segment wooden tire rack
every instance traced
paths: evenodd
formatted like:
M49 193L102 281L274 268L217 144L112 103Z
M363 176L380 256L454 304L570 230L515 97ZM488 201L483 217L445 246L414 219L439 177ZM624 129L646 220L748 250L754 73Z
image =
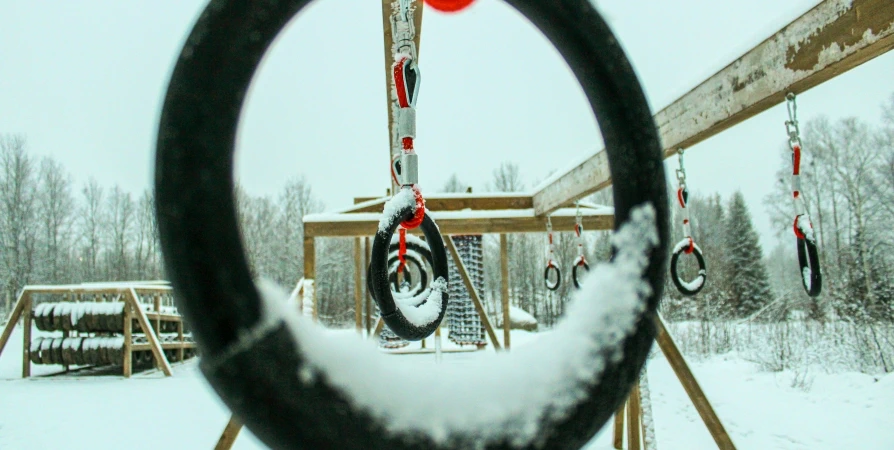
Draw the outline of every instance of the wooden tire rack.
M196 345L185 331L182 318L171 305L163 305L172 295L172 289L166 284L152 282L148 283L112 283L48 286L26 286L18 298L8 322L0 337L0 355L19 319L23 319L23 355L22 378L30 377L32 362L44 360L43 352L48 351L62 353L62 349L56 349L69 339L118 338L121 346L115 346L113 355L119 357L124 377L130 377L134 370L135 357L137 364L151 362L167 376L172 376L170 360L182 361L196 354ZM101 326L78 323L78 319L66 317L67 311L76 309L75 304L83 309L87 305L112 305L122 302L121 313L106 314ZM62 332L61 338L45 338L59 342L51 348L40 343L39 338L32 342L32 327L36 320L42 320L41 326ZM54 303L53 309L63 308L60 315L34 315L50 308L38 309L34 297L39 295L55 296L61 298L61 302ZM62 364L67 372L74 359L66 355L61 357L51 354L45 363ZM42 355L32 355L32 351L40 351ZM162 335L167 329L170 333Z

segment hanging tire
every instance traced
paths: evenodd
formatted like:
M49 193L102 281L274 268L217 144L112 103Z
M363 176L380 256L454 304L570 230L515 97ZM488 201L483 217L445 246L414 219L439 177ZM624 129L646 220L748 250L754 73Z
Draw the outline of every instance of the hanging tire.
M211 2L197 21L172 74L159 124L155 182L159 230L167 271L178 294L178 308L187 320L203 356L200 368L222 399L257 437L273 448L469 448L509 448L511 436L499 441L470 442L459 434L440 441L422 432L412 435L391 432L383 421L372 416L323 375L307 383L299 376L311 364L298 349L301 344L286 325L262 321L262 300L252 281L239 233L233 191L233 157L240 111L255 70L275 37L310 0L284 0L276 2ZM539 448L579 448L589 441L621 405L643 366L656 334L653 316L663 291L668 255L668 203L660 142L646 99L631 66L610 30L588 0L512 0L508 1L541 30L556 47L578 79L600 125L613 184L616 229L628 221L633 208L648 204L655 210L659 243L649 254L643 278L651 288L632 332L623 337L616 358L605 358L603 353L594 354L593 381L577 387L583 395L560 419L545 415L537 430ZM377 287L387 287L387 273L376 269ZM385 267L385 251L377 256ZM295 417L302 419L302 426L295 426Z
M820 295L822 288L822 278L818 253L818 249L815 242L804 238L797 238L797 249L799 264L801 272L801 282L808 296L813 297Z
M698 266L698 275L693 281L684 281L679 273L678 260L689 249L689 245L681 245L682 242L677 244L676 249L672 254L671 258L670 269L671 280L679 292L685 296L692 296L698 294L704 287L707 280L706 264L702 253L697 245L692 244L691 254L695 256ZM697 283L700 278L701 282Z

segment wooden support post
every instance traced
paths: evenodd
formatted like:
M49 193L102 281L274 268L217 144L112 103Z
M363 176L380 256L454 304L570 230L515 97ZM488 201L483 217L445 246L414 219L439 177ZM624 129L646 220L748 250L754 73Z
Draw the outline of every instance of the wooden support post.
M633 387L627 402L627 411L628 425L627 430L628 446L628 450L640 450L641 412L639 394L639 386L637 382Z
M11 313L8 321L0 337L0 353L1 355L15 327L25 308L26 298L26 291L24 291L19 296ZM30 342L28 346L30 350Z
M371 337L374 338L378 338L384 327L384 323L383 318L379 317L376 324L374 331Z
M315 280L315 237L305 234L304 241L304 276L305 280ZM311 296L312 306L312 318L315 323L318 319L318 315L316 297L316 287L315 285ZM307 233L307 228L305 225L305 233Z
M618 450L623 449L624 431L624 418L626 406L626 400L615 413L613 432L613 447Z
M501 344L498 340L484 309L477 292L468 273L463 261L462 261L451 236L446 235L444 240L454 260L457 269L469 293L478 314L486 330L488 335L496 350L502 350Z
M178 339L181 344L183 344L185 340L184 337L184 325L182 317L177 321L177 327ZM178 359L180 362L184 361L184 349L182 345L177 351Z
M153 305L156 315L156 333L159 333L161 329L161 297L157 294L153 294Z
M655 315L655 322L657 329L656 339L660 348L664 354L670 365L715 441L720 450L734 450L735 446L706 397L677 347L668 333L660 316Z
M235 415L232 414L215 447L215 450L230 450L238 436L242 428L242 424L238 420Z
M373 322L372 321L372 297L368 287L368 283L363 283L363 288L365 293L364 297L365 313L365 328L368 337L372 331ZM370 266L371 252L371 246L369 237L365 237L364 248L364 269ZM363 273L365 278L365 270Z
M133 315L132 306L127 302L125 302L124 309L124 321L123 325L124 335L123 360L123 376L128 379L132 374L132 339Z
M31 293L24 290L22 296L24 300L22 315L23 319L23 358L22 377L25 378L30 377L31 371L30 348L32 329L32 311L33 307L32 302Z
M393 58L393 42L391 22L392 6L392 0L382 0L382 8L384 55L386 88L387 110L388 114L389 146L388 144L389 154L388 163L390 167L392 160L392 156L399 151L398 141L394 133L394 116L393 111L394 101L392 101L392 82L393 74L392 70ZM420 44L423 7L424 2L415 2L414 24L415 32L414 42L416 47L417 53L416 57L418 62L420 51ZM396 192L397 187L392 179L391 184L392 192Z
M166 376L172 376L172 370L160 344L156 332L152 328L145 314L140 307L137 295L133 288L129 288L123 297L126 304L129 304L135 315L149 342L151 350L154 356L156 362L156 366L162 370Z
M363 270L361 257L362 259L361 239L358 237L354 239L354 253L353 251L355 265L354 268L354 298L355 320L355 327L357 332L362 334L363 326L362 319L363 314L362 307L363 309L362 297L363 293L362 280L362 272Z
M508 238L506 234L500 234L501 275L501 292L504 344L505 349L509 350L511 345L510 336L511 325L510 320L509 277L508 252Z

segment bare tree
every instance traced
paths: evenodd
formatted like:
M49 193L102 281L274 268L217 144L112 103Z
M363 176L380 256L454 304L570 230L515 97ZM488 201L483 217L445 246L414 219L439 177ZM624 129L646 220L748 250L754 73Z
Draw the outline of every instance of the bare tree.
M130 276L129 268L131 240L133 231L135 206L130 193L124 192L119 186L115 186L109 193L106 219L107 219L106 229L111 247L108 251L107 257L109 262L107 278L115 280L127 280Z
M493 189L500 192L516 192L524 189L524 185L521 179L519 167L516 163L510 162L503 162L498 168L493 171Z
M3 251L0 260L0 273L3 277L0 281L8 292L14 297L22 286L27 283L32 272L34 261L35 240L36 228L34 222L34 213L36 186L33 161L26 152L26 142L23 136L0 136L0 247Z
M91 177L82 189L81 228L83 247L78 258L82 268L81 278L86 281L94 281L100 278L99 258L103 244L103 226L105 221L103 206L104 191L96 179Z
M72 180L60 163L49 158L41 159L39 174L40 187L37 202L37 214L41 231L41 253L39 275L41 283L59 283L70 280L70 263L71 237L74 219L75 203L71 191Z

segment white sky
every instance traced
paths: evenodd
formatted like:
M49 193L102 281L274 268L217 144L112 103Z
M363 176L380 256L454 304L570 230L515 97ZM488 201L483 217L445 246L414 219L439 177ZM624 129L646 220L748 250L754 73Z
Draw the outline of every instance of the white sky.
M0 132L24 133L33 154L51 155L69 168L78 184L95 175L106 187L115 184L135 193L151 186L157 118L173 61L205 0L96 0L76 2L0 0ZM501 160L519 163L527 187L601 147L598 129L578 85L554 49L530 24L501 1L481 0L463 14L449 16L426 10L419 58L423 77L418 108L418 149L423 190L439 188L453 172L480 192ZM329 209L349 205L354 196L382 195L388 185L386 105L380 2L368 0L319 0L297 17L268 54L244 109L237 156L237 176L252 194L276 194L290 177L304 174ZM597 2L635 66L653 109L658 110L813 6L818 0L640 0L606 0ZM784 135L785 109L782 104L687 151L688 178L691 189L725 195L742 188L767 251L774 239L762 201L771 188ZM877 124L882 100L894 93L894 54L887 54L798 97L801 121L824 114L834 118L854 115Z

